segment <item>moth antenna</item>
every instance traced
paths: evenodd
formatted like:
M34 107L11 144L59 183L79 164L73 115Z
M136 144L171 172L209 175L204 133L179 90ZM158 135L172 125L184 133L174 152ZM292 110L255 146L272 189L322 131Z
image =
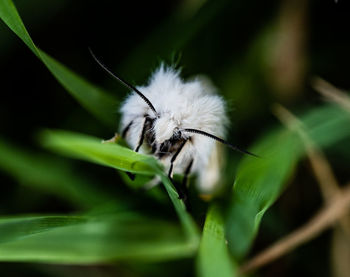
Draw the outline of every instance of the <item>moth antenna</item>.
M108 67L104 65L104 63L97 58L93 52L90 47L88 48L90 53L94 59L108 74L118 81L126 87L135 92L143 99L156 116L158 116L158 115L153 105L149 99L142 93L137 89L129 83L119 77L111 71Z
M260 157L246 150L240 148L228 142L223 139L211 134L201 130L193 129L183 129L183 131L187 132L194 133L206 136L222 143L226 145L232 149L241 153L250 155L256 157Z

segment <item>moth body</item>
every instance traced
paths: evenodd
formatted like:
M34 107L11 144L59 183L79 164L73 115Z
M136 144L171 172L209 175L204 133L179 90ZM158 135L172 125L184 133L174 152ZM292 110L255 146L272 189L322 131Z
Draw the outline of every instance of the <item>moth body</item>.
M188 130L200 130L224 138L227 119L224 100L216 94L216 89L205 78L196 78L190 81L184 81L179 75L179 71L161 66L152 76L146 86L135 87L153 104L154 111L138 94L131 93L123 103L120 110L122 115L121 130L128 144L136 151L153 155L160 160L168 171L171 178L173 173L184 174L194 173L198 175L197 184L199 191L204 194L211 194L219 185L219 173L222 156L220 156L218 142L198 133L191 132Z
M174 173L184 174L182 185L173 183L179 195L184 201L189 210L189 205L187 198L187 178L190 173L198 174L197 187L202 194L212 195L220 186L220 169L222 164L221 146L225 145L236 151L253 156L257 156L224 140L225 127L228 122L224 100L216 94L216 89L207 78L198 77L190 81L185 81L179 77L179 72L172 68L161 66L152 76L146 86L135 87L112 72L96 57L90 48L90 52L97 63L114 78L132 91L122 105L120 111L122 115L121 126L121 134L135 151L153 155L160 160L168 171L168 175L171 181ZM135 177L129 173L130 178Z

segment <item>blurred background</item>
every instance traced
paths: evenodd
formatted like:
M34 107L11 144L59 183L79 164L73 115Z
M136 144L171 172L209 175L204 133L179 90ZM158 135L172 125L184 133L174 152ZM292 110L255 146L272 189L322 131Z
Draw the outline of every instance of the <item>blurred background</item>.
M350 39L349 32L350 4L345 0L295 0L265 1L221 0L121 1L15 0L15 4L32 38L40 48L91 82L103 87L122 101L128 91L107 76L94 62L88 52L88 45L114 71L134 84L144 84L152 71L163 61L170 64L179 62L184 79L201 73L210 77L228 103L231 122L228 140L245 148L279 123L271 111L272 104L279 103L296 113L307 110L323 102L322 97L313 89L311 82L315 76L320 76L338 87L349 90ZM9 160L0 159L0 215L47 213L74 213L85 209L79 203L79 196L72 200L51 191L35 176L26 175L28 163L33 155L47 165L47 158L55 165L61 166L73 176L90 183L104 193L116 195L125 201L135 197L140 208L158 212L159 206L150 204L146 196L122 185L119 175L112 170L81 162L64 159L44 151L37 142L37 132L44 128L56 128L76 131L108 139L117 131L119 115L116 102L115 129L104 126L88 113L69 95L44 66L2 22L0 28L1 91L0 112L0 155L9 152L15 160L17 153L23 158L23 176L16 171ZM302 162L285 192L265 216L252 253L259 251L308 220L323 203L318 186L309 172L308 163ZM132 265L126 262L110 266L64 266L18 263L0 263L0 271L2 276L126 276L165 276L193 276L194 269L190 258L169 263ZM261 270L258 276L342 276L335 273L333 230L329 230L314 240ZM326 154L340 183L349 181L350 146L344 141L327 150ZM230 154L229 163L237 163L240 155ZM231 171L226 177L232 184L234 175ZM169 211L165 208L161 213L167 216ZM48 178L45 182L56 182Z

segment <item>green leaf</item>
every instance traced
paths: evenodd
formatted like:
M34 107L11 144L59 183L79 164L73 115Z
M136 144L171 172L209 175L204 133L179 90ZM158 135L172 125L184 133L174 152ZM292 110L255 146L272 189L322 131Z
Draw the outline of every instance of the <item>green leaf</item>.
M262 158L256 158L247 156L243 158L239 165L226 221L226 230L229 243L229 248L235 258L240 259L247 253L258 231L262 217L268 208L273 204L283 191L287 181L291 176L299 159L301 159L305 153L303 145L297 134L283 128L280 128L270 133L259 141L250 151L257 154ZM346 112L337 107L330 105L315 109L303 116L301 118L310 136L316 144L322 147L330 146L340 140L350 136L349 120L346 116Z
M287 131L280 131L269 135L259 142L256 146L252 148L253 153L259 154L262 158L244 157L237 170L237 176L234 185L234 189L229 210L226 226L229 248L236 258L241 258L248 250L257 232L262 216L283 191L285 183L292 173L297 160L298 139Z
M118 102L116 98L107 93L80 77L63 65L35 46L24 25L12 1L10 0L0 0L0 17L5 23L30 49L45 65L53 75L62 85L79 103L96 117L109 126L113 128L115 125L115 113L117 108Z
M98 185L93 183L83 176L79 176L77 173L72 171L69 163L57 159L48 155L36 152L30 152L1 138L0 139L0 169L10 175L21 184L39 189L58 196L70 201L74 204L86 208L99 204L112 201L117 199L99 190Z
M4 218L0 219L0 234L2 238L0 242L0 261L15 261L48 262L70 264L84 264L109 263L118 260L161 261L182 257L189 257L194 254L192 246L186 240L178 226L165 221L146 218L137 215L117 214L118 215L93 217L89 216L80 217L74 216L69 217L65 216L42 216L32 217Z
M86 218L79 216L29 216L25 217L4 217L0 218L0 244L15 240L26 238L28 236L55 229L55 228L70 225L81 223L86 221Z
M36 51L36 47L33 42L28 33L15 7L12 1L10 0L1 0L0 3L0 17L5 23L17 36L21 38L26 45L33 51L33 53L37 55Z
M120 170L148 175L153 175L160 171L161 168L157 161L150 156L143 155L135 152L125 147L123 147L117 144L106 143L102 143L102 140L97 138L72 132L57 130L52 130L50 131L45 131L41 133L41 140L43 145L70 157L81 159L107 166L109 166Z
M183 201L178 198L178 194L167 176L163 171L160 165L153 157L140 154L117 144L103 144L99 139L92 137L71 132L54 130L42 132L41 139L43 145L70 157L77 158L100 164L125 171L149 175L158 174L160 177L166 189L178 215L181 221L190 244L192 245L193 249L197 249L199 242L199 237L197 228L192 218L187 212Z
M197 262L197 275L201 277L209 277L213 276L228 277L232 277L236 276L237 266L232 264L227 246L224 231L224 222L218 207L213 205L210 208L207 215L203 231L202 239L201 240Z
M344 110L340 107L334 104L315 109L314 109L305 114L301 119L306 128L305 128L308 134L313 141L321 147L326 147L336 143L337 141L348 138L349 136L350 129L348 128L350 120L349 117L348 112Z
M162 171L160 174L161 179L174 206L180 220L183 226L184 230L191 245L193 249L197 249L199 244L199 234L198 229L189 213L186 210L184 203L179 197L173 185L167 176Z

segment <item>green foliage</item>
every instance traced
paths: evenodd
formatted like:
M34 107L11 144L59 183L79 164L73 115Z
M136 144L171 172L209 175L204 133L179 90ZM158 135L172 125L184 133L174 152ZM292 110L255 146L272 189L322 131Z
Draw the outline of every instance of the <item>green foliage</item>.
M202 204L200 212L189 213L160 164L155 158L137 153L118 143L102 143L102 139L71 131L48 129L39 133L39 141L43 148L73 159L61 158L11 142L3 133L0 142L0 170L9 175L20 184L70 202L77 210L69 214L8 216L0 216L0 261L25 262L39 262L61 264L110 264L116 261L136 262L155 262L196 258L197 276L238 276L238 265L248 253L258 233L263 216L282 194L305 152L303 144L296 133L281 126L273 129L269 126L249 150L260 157L245 156L237 163L228 165L228 171L237 173L230 193L222 196L222 203L210 203L201 236L199 229L207 204ZM206 33L211 21L216 17L220 18L231 1L221 0L217 1L205 1L193 16L186 17L186 2L182 11L178 10L157 30L131 51L121 67L123 72L136 78L143 76L158 54L165 58L175 51L181 51L201 32ZM115 112L119 103L115 97L89 82L38 48L29 35L12 1L0 0L0 18L30 49L77 102L104 124L112 128L116 125ZM263 99L265 95L256 92L264 81L258 79L263 70L268 38L273 29L267 28L256 39L248 54L248 62L240 61L223 69L222 86L227 96L233 90L238 92L237 99L244 104L240 116L246 119L253 112L257 114L263 111L262 101L251 102L254 98ZM299 116L310 138L319 146L326 148L348 139L350 135L348 114L339 107L328 104L308 109ZM75 160L81 160L121 171L121 182L114 182L115 186L144 197L140 211L132 208L133 202L122 193L118 195L107 193L102 180L89 178L84 170L75 170ZM162 182L165 192L158 188L142 193L143 184L155 177ZM173 219L171 212L158 209L172 203L180 223ZM136 182L130 183L124 172L131 172L137 174ZM187 50L197 53L202 50L195 44ZM157 209L147 210L159 198ZM220 53L215 53L221 64ZM247 74L242 76L242 65ZM227 24L223 18L220 26ZM98 166L88 166L97 170ZM162 201L167 197L172 201Z
M238 166L237 177L235 181L226 223L229 247L233 254L237 258L242 258L248 251L258 231L262 217L268 208L273 204L283 191L288 180L291 176L296 166L297 162L305 153L303 145L295 132L290 131L280 128L271 132L258 141L252 148L253 153L257 153L262 158L245 157ZM347 113L339 107L333 106L325 106L315 109L301 117L302 121L307 128L309 136L319 145L325 147L332 145L345 138L349 137L350 133L350 129L346 127L348 123Z
M162 229L162 224L147 219L145 224L139 218L136 223L141 232L132 232L132 225L136 222L116 224L115 220L104 222L94 222L87 225L72 226L53 232L45 232L26 240L22 240L17 243L3 245L1 253L5 253L2 260L68 262L75 263L107 261L124 257L131 258L142 258L146 260L163 259L174 256L191 255L198 245L198 233L197 228L185 208L168 178L154 159L134 152L124 147L114 144L102 144L101 140L86 136L63 131L47 131L42 134L42 140L46 146L57 150L72 157L81 158L107 166L131 172L152 175L156 173L160 176L182 222L187 238L185 242L175 240L170 243L161 240L164 237L168 238L176 232L167 227ZM27 45L42 61L53 74L78 101L98 118L106 122L111 122L113 113L111 107L117 103L111 98L76 75L36 47L29 36L12 2L8 1L0 1L0 15L3 20ZM149 236L157 238L161 242L148 241ZM116 239L110 242L106 241L111 229L111 237ZM23 234L32 234L35 230L35 226L29 228L29 232ZM130 235L130 240L124 239L126 235ZM72 245L73 241L77 241L77 245ZM102 232L94 233L95 229ZM86 237L81 236L85 231ZM180 252L183 254L171 254ZM53 245L53 241L58 244Z
M177 193L167 176L165 175L157 161L151 157L140 154L116 144L102 144L101 140L83 135L62 131L48 131L42 134L42 141L44 145L69 156L86 160L125 171L144 174L158 174L163 182L166 189L184 226L186 232L194 247L198 244L198 236L196 227L189 214L185 211L185 207L182 201L178 197Z

